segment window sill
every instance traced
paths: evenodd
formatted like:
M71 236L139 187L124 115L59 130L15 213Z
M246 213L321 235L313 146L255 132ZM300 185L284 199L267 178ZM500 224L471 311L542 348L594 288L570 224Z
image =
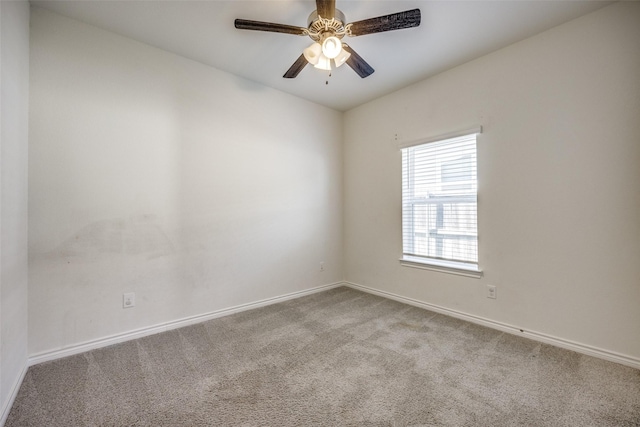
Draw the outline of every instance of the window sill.
M428 270L451 274L460 275L475 278L481 278L483 274L481 270L476 266L463 263L442 260L428 259L406 255L399 259L401 265L408 267Z

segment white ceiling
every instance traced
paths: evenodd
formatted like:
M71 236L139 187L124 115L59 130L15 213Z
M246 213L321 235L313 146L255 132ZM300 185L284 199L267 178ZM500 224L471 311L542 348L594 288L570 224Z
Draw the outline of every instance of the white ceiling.
M307 0L213 1L148 1L78 0L74 1L43 0L31 1L32 5L45 8L266 85L338 110L344 111L538 33L607 5L611 1L540 1L441 1L337 0L336 5L350 22L415 8L421 8L422 22L421 27L355 37L347 41L376 71L370 76L362 80L346 65L333 71L332 75L308 66L294 79L283 79L282 75L312 41L307 37L276 33L240 30L234 29L234 19L238 18L279 23L305 27L309 13L315 10L315 2Z

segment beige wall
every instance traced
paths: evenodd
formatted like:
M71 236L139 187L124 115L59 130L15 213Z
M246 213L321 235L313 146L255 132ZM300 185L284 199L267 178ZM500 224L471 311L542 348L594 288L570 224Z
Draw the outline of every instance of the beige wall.
M345 273L347 281L492 321L625 355L640 362L640 309L640 65L640 3L620 2L345 113ZM400 266L401 247L401 158L397 143L464 129L478 124L485 128L478 142L479 184L479 262L485 277L476 279ZM498 286L498 299L486 299L486 284Z
M341 216L342 184L341 113L41 9L32 10L31 55L29 233L30 268L29 285L29 349L31 356L143 328L340 281L343 277ZM122 293L136 292L136 308L122 309ZM326 123L325 133L309 133L319 123ZM320 262L325 262L325 272L320 272Z
M0 24L1 58L0 80L2 97L0 103L0 264L0 426L3 422L27 364L27 175L29 64L29 4L25 1L2 2L0 4Z

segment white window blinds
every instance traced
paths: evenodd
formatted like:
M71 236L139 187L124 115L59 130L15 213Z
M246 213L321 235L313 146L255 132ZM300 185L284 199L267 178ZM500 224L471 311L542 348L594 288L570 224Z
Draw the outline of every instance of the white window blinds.
M402 149L402 201L403 251L404 255L428 259L444 260L476 265L478 261L477 226L477 182L476 133L467 135L431 142Z

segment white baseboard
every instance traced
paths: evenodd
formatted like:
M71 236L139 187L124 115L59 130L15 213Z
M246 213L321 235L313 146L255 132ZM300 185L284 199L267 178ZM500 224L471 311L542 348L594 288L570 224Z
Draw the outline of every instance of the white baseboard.
M618 363L638 369L640 369L640 359L630 356L602 349L557 337L534 331L526 330L512 325L465 313L384 291L379 290L365 286L350 282L343 282L343 285L354 289L422 308L435 312L446 315L505 332L521 336L537 341L563 348L587 355Z
M123 342L186 326L244 311L277 303L332 289L340 286L344 286L453 317L509 333L595 357L640 369L640 359L630 356L618 353L534 331L527 330L508 324L446 308L389 292L379 290L351 282L343 281L312 288L258 301L185 318L118 334L82 343L61 349L41 353L30 356L28 360L28 366L69 356ZM10 407L3 409L3 417L0 421L0 427L8 414ZM26 366L15 389L14 395L18 390L26 371Z
M16 380L13 386L6 402L3 402L1 413L0 422L0 426L4 426L13 405L23 382L28 369L28 364L24 364L19 375Z
M32 355L28 358L28 366L32 366L44 362L58 359L92 350L159 333L187 326L236 313L261 307L309 295L345 285L342 281L330 284L324 285L301 291L294 292L287 294L254 302L218 310L203 314L167 322L89 341L53 351L48 351Z

